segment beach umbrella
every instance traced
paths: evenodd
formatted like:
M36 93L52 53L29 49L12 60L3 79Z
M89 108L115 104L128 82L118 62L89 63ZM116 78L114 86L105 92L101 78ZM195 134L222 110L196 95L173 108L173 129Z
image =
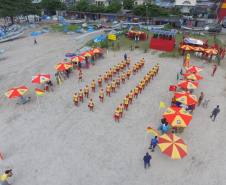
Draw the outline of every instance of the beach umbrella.
M174 134L165 134L159 137L158 145L163 153L169 156L173 159L181 159L187 155L187 147L183 140Z
M60 63L56 65L55 64L55 68L58 70L66 70L70 68L71 67L73 66L69 63Z
M73 62L80 62L86 59L80 56L74 56L76 57L72 57L71 60Z
M217 54L219 52L215 49L206 49L205 52L209 54Z
M183 77L184 75L187 79L194 80L202 80L203 78L203 77L194 73L183 73Z
M184 104L184 105L191 106L189 105L194 105L198 103L197 100L197 99L196 95L194 95L188 92L182 91L184 92L177 92L175 93L175 97L176 101L177 101Z
M188 125L190 122L192 118L192 117L184 108L180 107L168 107L166 111L164 112L163 116L169 123L171 125L174 127L184 127L188 126Z
M178 86L185 89L197 89L198 85L198 84L199 83L188 80L182 80L178 82Z
M187 50L193 50L194 48L188 45L184 45L180 47L182 48L180 49Z
M43 73L39 74L34 76L32 76L32 78L31 82L34 83L38 83L39 84L44 83L50 80L50 75L48 74L41 74Z
M194 51L202 52L206 50L205 49L201 47L194 47L194 49L193 47Z
M94 53L90 52L85 52L81 54L82 56L86 57L90 57L94 55Z
M93 48L95 49L90 50L90 52L97 53L99 53L103 51L104 50L97 48Z
M5 93L3 94L5 95L9 98L13 98L20 97L27 93L29 90L29 89L24 86L20 86L22 87L12 88Z
M139 34L144 34L144 32L140 31L136 32Z
M77 55L74 53L68 53L64 55L66 56L64 57L73 57Z
M203 71L204 70L200 67L196 66L192 66L188 67L187 71L195 73Z

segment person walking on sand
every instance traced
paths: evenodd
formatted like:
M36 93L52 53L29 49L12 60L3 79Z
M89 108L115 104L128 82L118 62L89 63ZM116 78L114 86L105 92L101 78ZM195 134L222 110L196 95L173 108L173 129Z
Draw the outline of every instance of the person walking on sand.
M129 56L126 62L127 63L127 67L131 66L130 65L130 58Z
M128 68L127 72L127 76L128 80L129 80L131 72L130 68Z
M125 60L127 60L127 54L125 52L124 59Z
M34 39L34 45L37 45L37 41L35 36Z
M92 81L91 86L92 92L95 92L95 86L96 88L95 80L93 80L93 83Z
M124 110L122 104L122 102L118 108L119 108L119 114L122 118L123 111Z
M123 62L123 60L120 64L120 68L123 73L124 66Z
M129 101L128 94L125 99L124 97L124 108L127 112L128 111Z
M87 97L88 99L89 95L89 89L87 84L85 88L84 87L84 91L85 97Z
M204 93L202 91L198 101L198 105L196 106L200 106L201 103L204 97Z
M121 76L123 77L121 77L123 85L125 82L125 73L124 71L122 75Z
M158 143L157 136L155 136L155 138L151 140L150 148L148 148L153 150L150 152L154 152L154 149Z
M98 80L99 87L103 86L102 85L102 79L101 75L99 75Z
M89 104L90 111L94 112L93 111L94 104L92 100L93 99L90 99Z
M107 71L104 75L105 84L106 83L108 83L108 75Z
M128 95L129 97L129 103L132 104L133 96L132 89Z
M118 65L116 67L117 74L119 74L120 68L119 62Z
M217 65L215 65L215 68L214 66L212 77L213 77L217 69Z
M79 107L78 106L78 97L76 92L74 95L74 102L75 106Z
M145 89L146 81L144 76L144 79L142 81L142 85L143 91Z
M103 104L104 94L103 89L101 89L99 99L100 97L100 102L102 102Z
M12 169L8 170L6 170L4 174L2 176L0 182L1 185L10 185L7 180L8 177L12 177L13 173L12 175Z
M111 86L112 92L114 92L115 94L116 83L114 79L112 83L111 81Z
M151 155L149 155L148 151L144 157L143 156L144 164L144 168L148 167L147 166L147 164L149 168L150 166L150 160L152 159Z
M113 75L115 78L116 74L116 64L113 68Z
M117 87L120 88L120 76L118 76L118 78L116 80Z
M204 58L202 65L202 67L203 69L206 63L206 60Z
M83 93L81 88L79 92L78 91L80 101L84 102L83 101Z
M106 95L109 95L110 98L111 87L109 83L106 87Z
M81 79L81 83L82 81L82 71L80 69L79 74L78 84Z
M110 67L110 70L108 72L108 76L112 81L112 71Z
M217 107L211 112L212 114L210 117L211 119L213 115L214 117L213 121L215 121L216 117L220 112L219 105L217 105Z
M117 119L118 123L119 121L119 107L115 110L114 119L115 117L115 123Z
M142 89L142 80L139 84L139 89L138 89L141 95Z
M137 70L136 63L133 67L133 75L137 74L136 73L136 68Z
M126 66L127 62L125 59L123 62L123 66L126 71Z
M137 85L134 89L134 99L136 97L137 100L138 96L139 89Z

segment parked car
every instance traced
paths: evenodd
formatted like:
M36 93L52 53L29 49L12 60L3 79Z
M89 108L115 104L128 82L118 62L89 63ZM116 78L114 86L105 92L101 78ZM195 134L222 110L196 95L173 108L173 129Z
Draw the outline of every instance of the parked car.
M221 26L225 28L226 28L226 15L221 22Z
M217 33L221 32L222 28L220 27L210 27L208 30L208 32L219 32Z

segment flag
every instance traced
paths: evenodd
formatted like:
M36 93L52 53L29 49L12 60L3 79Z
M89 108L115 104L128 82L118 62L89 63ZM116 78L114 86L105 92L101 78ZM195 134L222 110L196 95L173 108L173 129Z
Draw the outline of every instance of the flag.
M159 135L160 135L157 131L150 127L147 127L147 133L153 132L153 134L154 132L156 136Z
M107 50L107 54L109 54L108 48Z
M60 76L58 75L59 86L60 84L61 86L62 82Z
M165 108L165 103L160 101L160 105L159 108Z
M175 92L177 90L177 86L171 85L170 84L169 91L174 91Z
M36 94L39 95L45 95L45 91L35 88Z

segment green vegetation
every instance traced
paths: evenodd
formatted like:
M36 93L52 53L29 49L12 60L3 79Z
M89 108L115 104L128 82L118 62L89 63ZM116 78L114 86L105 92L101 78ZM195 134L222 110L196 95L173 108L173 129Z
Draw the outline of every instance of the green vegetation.
M178 16L178 17L182 17L182 13L180 9L181 8L174 6L176 7L172 7L170 11L171 15Z
M166 24L163 28L163 30L168 30L173 28L173 26L169 24Z
M68 29L70 31L74 32L78 29L80 28L77 28L81 26L81 24L71 24L67 26L63 26L55 25L51 26L52 30L52 31L56 32L54 31L58 30L62 31L64 29ZM85 28L83 29L87 30L89 29Z
M134 4L134 0L124 0L123 2L124 8L128 10L132 10Z
M63 3L59 0L42 0L41 3L42 7L48 10L48 11L63 10L65 9L65 3Z

